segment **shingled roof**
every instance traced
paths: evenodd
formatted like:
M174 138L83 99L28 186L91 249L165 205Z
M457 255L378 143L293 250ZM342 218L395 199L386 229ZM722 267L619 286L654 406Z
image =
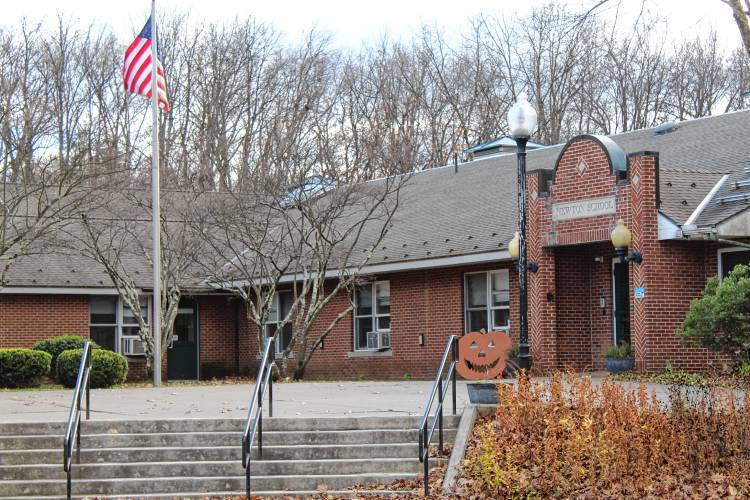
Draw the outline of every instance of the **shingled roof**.
M440 266L440 258L463 257L469 260L474 256L505 250L516 229L517 197L516 159L514 153L490 156L458 165L457 172L453 165L413 173L400 193L401 201L390 230L368 264L374 267L396 263L405 268L420 261L431 260L434 266ZM626 154L642 151L659 152L661 213L681 227L725 173L737 179L750 176L744 169L750 162L750 110L679 122L669 133L657 134L653 128L609 136ZM111 287L105 275L97 271L94 265L69 256L61 257L52 254L22 258L9 274L8 286L87 287ZM700 217L701 224L713 224L748 208L747 201L709 205ZM553 169L563 145L557 145L529 151L527 159L528 169ZM141 286L150 287L150 273L146 260L134 264L143 280Z

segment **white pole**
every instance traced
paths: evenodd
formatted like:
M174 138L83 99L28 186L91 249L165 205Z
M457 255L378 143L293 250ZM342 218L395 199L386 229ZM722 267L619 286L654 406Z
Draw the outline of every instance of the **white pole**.
M153 305L151 321L151 333L153 341L153 385L158 388L161 384L161 274L160 230L159 147L157 91L157 33L155 5L156 0L152 0L151 19L151 60L152 66L151 85L152 101L151 105L153 118L152 127L152 236L153 284Z

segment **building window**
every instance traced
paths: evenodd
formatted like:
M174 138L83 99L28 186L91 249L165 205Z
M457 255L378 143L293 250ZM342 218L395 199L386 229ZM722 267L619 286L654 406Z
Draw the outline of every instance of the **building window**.
M90 314L89 338L103 348L113 351L117 351L117 314L118 296L113 296L95 297L90 298L89 308Z
M282 353L291 344L293 330L291 322L286 323L279 332L279 324L289 315L294 301L294 297L292 291L283 291L275 293L271 306L269 310L265 328L267 337L275 337L275 352L278 354Z
M483 330L488 331L508 330L510 322L509 317L509 270L498 270L497 271L466 273L465 278L465 326L466 332Z
M390 348L390 281L379 281L355 287L354 302L355 302L354 317L354 343L355 350L385 350Z
M145 354L138 332L139 328L138 323L131 309L125 305L117 296L92 296L89 300L89 310L90 314L89 329L89 337L100 346L107 349L127 355L141 355ZM146 323L149 324L150 309L148 297L143 297L141 301L141 307Z
M127 355L141 355L146 354L138 333L140 328L136 317L131 309L123 303L122 306L122 322L120 332L121 332L120 339L121 353ZM145 297L140 299L140 307L143 318L146 324L150 324L149 320L150 316L149 305L149 300Z
M750 250L742 248L730 248L719 250L719 276L722 281L734 268L737 264L750 264Z

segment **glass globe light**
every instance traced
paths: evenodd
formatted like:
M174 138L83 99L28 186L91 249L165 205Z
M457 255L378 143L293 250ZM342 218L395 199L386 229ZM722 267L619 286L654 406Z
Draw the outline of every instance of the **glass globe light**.
M632 239L632 235L630 230L626 227L623 220L619 219L611 233L611 239L612 243L615 248L625 248L629 247Z
M513 260L518 260L520 253L520 247L519 234L517 231L514 236L508 244L508 251L510 255Z
M530 103L528 102L526 92L520 93L516 102L511 107L508 113L508 122L512 136L518 138L528 138L536 130L537 124L537 113Z

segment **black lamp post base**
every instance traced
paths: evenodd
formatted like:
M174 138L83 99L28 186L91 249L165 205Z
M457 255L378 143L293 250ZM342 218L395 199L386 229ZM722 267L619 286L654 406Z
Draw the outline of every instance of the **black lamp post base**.
M526 371L527 372L531 369L532 363L532 359L530 355L531 354L522 355L524 354L519 354L518 359L517 357L519 368Z

